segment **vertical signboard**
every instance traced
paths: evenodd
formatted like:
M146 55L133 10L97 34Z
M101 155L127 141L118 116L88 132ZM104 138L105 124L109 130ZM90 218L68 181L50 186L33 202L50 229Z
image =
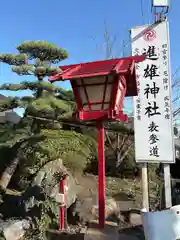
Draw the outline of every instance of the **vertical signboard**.
M146 60L136 65L136 72L138 88L138 96L134 97L134 116L135 138L136 162L152 162L156 163L160 162L165 163L173 163L175 159L174 156L174 148L173 135L172 120L171 97L171 77L170 64L169 41L169 28L167 20L156 24L143 26L134 28L131 30L132 44L132 55L146 55Z

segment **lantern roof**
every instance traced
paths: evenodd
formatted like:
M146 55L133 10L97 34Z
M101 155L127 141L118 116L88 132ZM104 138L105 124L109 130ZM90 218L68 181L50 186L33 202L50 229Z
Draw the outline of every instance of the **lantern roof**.
M133 62L140 62L144 60L146 58L143 56L133 56L135 57L131 57L114 59L99 61L90 62L77 64L61 66L59 68L63 71L59 73L50 77L49 80L51 82L61 80L68 80L80 78L84 77L99 76L108 75L112 73L119 74L123 74L127 73L130 69Z
M133 63L141 62L145 60L145 56L132 56L130 57L113 59L107 60L90 62L77 64L62 66L58 67L62 70L61 72L50 77L49 80L51 82L58 81L71 80L81 78L85 78L97 76L106 76L112 74L116 75L118 74L127 75L131 75L131 77L127 76L127 92L126 96L133 96L133 92L137 90L135 74L133 75L135 72L135 64Z

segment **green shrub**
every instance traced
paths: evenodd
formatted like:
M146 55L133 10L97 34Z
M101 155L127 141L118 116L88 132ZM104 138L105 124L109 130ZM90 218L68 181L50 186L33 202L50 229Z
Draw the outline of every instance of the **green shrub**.
M33 144L32 142L24 144L23 147L18 150L18 156L20 159L20 163L16 171L15 176L13 176L13 181L17 182L22 189L27 184L31 182L32 179L41 168L47 163L54 160L60 158L63 160L63 164L68 168L73 171L83 172L88 160L90 156L94 154L94 150L93 143L92 139L86 135L81 134L74 131L54 130L45 130L44 132L48 137L40 141Z

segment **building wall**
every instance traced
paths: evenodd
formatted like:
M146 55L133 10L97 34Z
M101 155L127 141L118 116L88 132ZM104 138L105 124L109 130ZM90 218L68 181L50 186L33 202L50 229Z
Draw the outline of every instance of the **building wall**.
M0 123L10 122L16 124L20 121L21 117L15 112L12 110L8 110L6 111L0 112ZM0 100L6 100L7 98L7 97L1 94L0 95Z

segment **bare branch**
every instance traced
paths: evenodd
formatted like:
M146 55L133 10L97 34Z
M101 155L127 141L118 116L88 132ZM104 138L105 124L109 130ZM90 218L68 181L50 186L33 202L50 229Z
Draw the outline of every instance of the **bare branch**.
M107 131L105 131L105 135L108 141L109 145L114 153L116 157L116 149L111 140L109 136Z
M116 163L116 167L119 167L120 165L128 154L129 152L129 151L133 145L133 141L127 148L123 155L120 159L118 159Z

